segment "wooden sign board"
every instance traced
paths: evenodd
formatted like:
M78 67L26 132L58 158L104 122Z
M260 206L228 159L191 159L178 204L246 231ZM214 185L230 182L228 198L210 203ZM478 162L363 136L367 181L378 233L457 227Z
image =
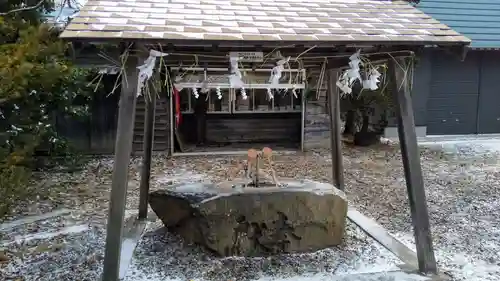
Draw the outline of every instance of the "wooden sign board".
M243 62L262 62L264 61L264 57L263 52L230 52L230 57L236 57L240 58L240 61Z
M242 78L243 82L247 84L264 83L269 83L270 70L269 73L265 72L245 72ZM224 74L209 72L206 79L207 83L229 83L229 74ZM203 73L191 73L193 74L188 74L183 77L175 83L192 83L194 82L201 83L204 81L205 77ZM283 81L288 81L289 77L284 75Z

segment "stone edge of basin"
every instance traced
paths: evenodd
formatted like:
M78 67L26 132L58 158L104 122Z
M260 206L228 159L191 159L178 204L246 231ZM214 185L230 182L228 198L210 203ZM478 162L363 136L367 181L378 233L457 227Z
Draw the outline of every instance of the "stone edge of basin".
M286 184L288 186L282 187L256 187L236 188L218 187L222 184L202 183L181 183L167 186L159 190L150 192L150 195L155 196L165 195L167 193L202 194L209 194L216 197L230 196L235 194L250 193L263 193L286 192L311 192L317 195L330 194L336 195L347 201L346 194L331 184L327 183L309 180L282 179L281 182ZM243 181L235 180L234 183L239 183Z

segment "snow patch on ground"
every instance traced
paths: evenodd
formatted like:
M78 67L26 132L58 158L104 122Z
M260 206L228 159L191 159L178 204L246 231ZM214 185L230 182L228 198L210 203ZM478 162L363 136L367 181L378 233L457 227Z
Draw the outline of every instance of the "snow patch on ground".
M326 280L331 281L429 281L430 278L415 274L410 274L400 271L392 271L390 272L378 272L370 274L358 274L348 275L330 276L323 274L317 274L309 276L301 276L286 278L262 278L256 281L322 281Z
M442 271L451 273L455 277L454 281L498 281L500 274L500 266L478 259L471 258L467 253L453 252L453 250L439 249L435 249L436 258ZM413 235L409 233L395 233L393 236L415 252L416 250L415 242ZM500 245L495 245L495 246L500 252Z
M398 264L403 264L400 260L368 236L360 229L352 223L348 223L346 238L344 245L311 253L297 254L291 254L269 257L233 257L219 258L195 246L182 244L178 237L167 232L161 227L161 223L157 223L150 226L136 250L135 258L130 266L126 281L145 280L167 280L171 281L184 280L204 281L215 280L253 280L257 281L278 280L288 281L325 280L344 280L343 276L355 273L376 273L399 270Z
M168 184L187 183L201 182L207 180L207 174L197 173L184 169L177 169L172 172L162 174L158 176L154 179L154 183L164 185Z
M81 232L87 231L89 229L88 225L73 225L75 226L70 226L62 229L58 231L50 232L43 232L34 234L30 234L25 236L16 236L15 239L15 243L21 244L24 243L29 242L33 240L37 240L50 239L58 236L65 235L75 234Z
M500 251L500 223L497 215L500 211L500 201L495 190L498 190L498 183L493 184L489 183L497 177L500 170L499 160L500 148L500 138L483 136L477 137L472 136L461 139L450 139L422 142L418 143L425 147L441 149L445 153L456 155L457 162L464 185L469 187L465 191L465 196L457 196L455 200L455 209L447 219L452 226L441 239L449 242L443 247L436 247L435 251L438 262L445 271L450 271L457 281L475 281L498 280L500 276L500 265L498 258ZM413 235L406 233L398 233L398 238L409 247L415 248ZM449 177L452 167L443 165L436 175L444 180ZM429 197L437 198L445 196L442 189L428 188ZM483 189L489 189L495 197L491 197L489 202L480 197L476 199L475 193L481 195ZM468 252L457 251L460 247ZM471 252L479 253L472 257ZM483 261L482 256L490 258ZM472 233L476 236L471 241ZM491 258L496 253L497 258ZM433 227L441 227L439 224Z
M466 151L477 154L487 154L500 152L500 137L467 137L461 138L439 137L434 137L430 136L422 139L419 141L419 145L426 147L440 148L447 152L452 153L460 153Z
M423 168L427 191L436 253L440 267L452 273L455 281L497 281L500 274L500 227L499 166L500 139L448 140L420 142ZM368 272L374 277L378 271L396 270L400 261L357 229L351 226L343 250L331 249L308 255L293 255L271 259L247 259L237 258L217 259L190 245L185 245L177 238L156 228L150 228L138 246L126 281L156 281L217 280L304 281L341 280L347 274ZM13 244L5 249L10 261L6 267L0 262L0 280L3 274L14 279L22 275L29 280L98 280L102 269L106 220L113 161L104 159L95 168L82 173L47 175L65 184L55 206L79 207L70 223L67 218L53 219L9 230L0 240ZM354 148L345 150L346 180L352 205L393 231L402 242L414 248L409 212L405 213L407 206L400 152L389 146L374 148ZM199 157L168 159L156 156L153 162L152 189L181 182L221 181L227 178L227 172L232 166L230 157ZM331 166L327 150L310 154L303 159L295 156L277 157L277 174L283 177L307 178L319 181L330 181ZM138 184L129 186L127 217L137 214ZM132 164L131 169L131 181L138 183L139 165ZM76 226L88 222L91 227L78 233ZM392 276L382 280L416 280ZM20 245L14 242L21 237L26 241ZM73 224L73 231L63 230Z

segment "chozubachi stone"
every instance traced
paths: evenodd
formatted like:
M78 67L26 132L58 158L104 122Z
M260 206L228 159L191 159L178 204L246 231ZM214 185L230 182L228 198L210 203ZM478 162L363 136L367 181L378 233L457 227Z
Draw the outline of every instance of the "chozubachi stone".
M205 184L191 184L171 186L163 190L152 192L149 199L151 207L169 230L179 234L186 242L199 244L223 256L239 255L244 256L258 256L282 253L303 252L310 252L340 244L343 240L347 211L347 201L344 193L329 184L310 181L284 181L284 187L259 187L235 188Z

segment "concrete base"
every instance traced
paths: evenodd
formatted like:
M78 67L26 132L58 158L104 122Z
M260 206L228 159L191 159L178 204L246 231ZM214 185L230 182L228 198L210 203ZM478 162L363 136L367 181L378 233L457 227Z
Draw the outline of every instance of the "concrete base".
M142 237L146 228L147 224L147 220L139 220L133 217L125 222L124 232L124 236L122 238L122 242L120 255L119 270L119 280L122 280L126 277L128 268L132 261L135 249Z
M398 138L398 132L397 127L386 127L384 131L384 137L389 139ZM416 133L417 137L426 137L427 133L426 132L426 126L416 126Z

